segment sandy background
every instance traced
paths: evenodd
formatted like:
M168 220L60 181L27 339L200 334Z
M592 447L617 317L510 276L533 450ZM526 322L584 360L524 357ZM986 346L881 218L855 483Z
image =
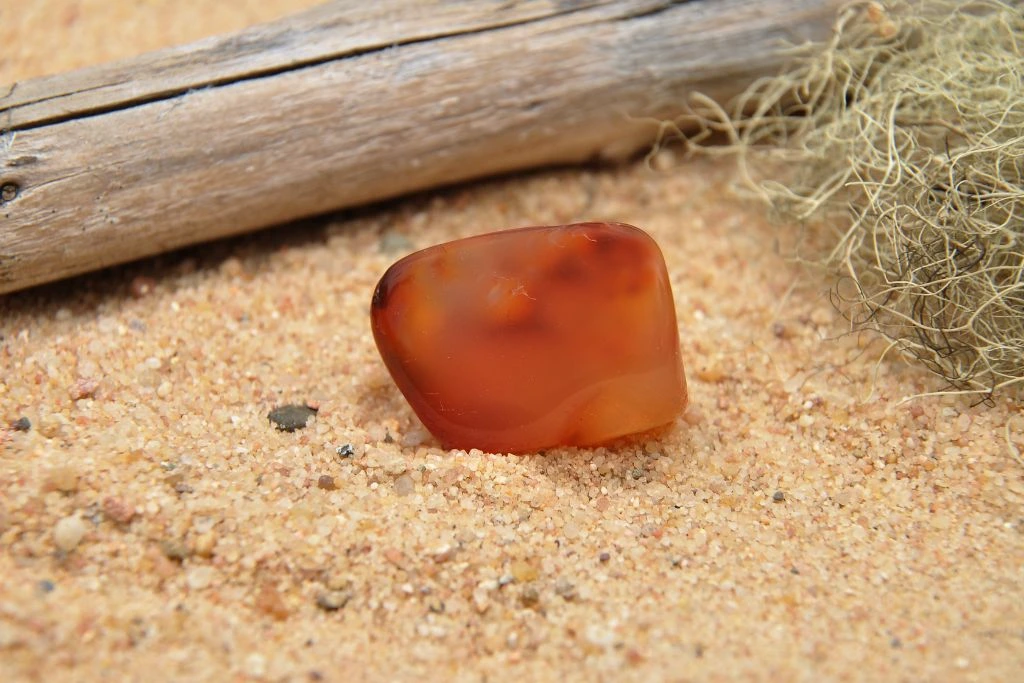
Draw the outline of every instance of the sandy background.
M657 167L563 170L464 187L169 255L0 299L0 426L0 480L0 678L7 680L802 680L1011 681L1024 668L1024 416L1005 398L988 407L949 397L900 402L909 395L939 387L898 360L875 363L882 346L846 335L827 301L827 283L788 264L774 249L790 235L730 196L728 166L661 156ZM494 228L589 219L623 220L647 228L664 248L673 282L693 405L666 436L640 443L525 457L442 451L418 423L388 378L373 345L366 314L372 287L387 265L408 250ZM273 19L312 2L38 0L0 5L0 83L104 60ZM266 420L270 408L290 401L318 403L319 415L304 431L279 433Z

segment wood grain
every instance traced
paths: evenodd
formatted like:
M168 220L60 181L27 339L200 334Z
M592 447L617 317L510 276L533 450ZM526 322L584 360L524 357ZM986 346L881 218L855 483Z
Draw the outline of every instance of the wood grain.
M0 274L0 293L168 250L314 214L482 176L543 165L626 155L651 142L659 119L676 115L687 95L697 89L722 99L780 63L783 43L826 36L839 0L729 0L497 1L385 0L375 3L335 2L277 22L124 61L0 88Z

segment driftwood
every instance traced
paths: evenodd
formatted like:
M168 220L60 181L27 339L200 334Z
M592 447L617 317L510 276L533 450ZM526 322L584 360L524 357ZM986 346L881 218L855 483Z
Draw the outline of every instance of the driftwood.
M529 167L628 155L653 140L659 119L677 115L688 94L696 90L724 99L781 62L783 43L825 37L839 0L539 1L352 0L332 3L281 21L128 60L0 88L0 293L179 247L426 188Z

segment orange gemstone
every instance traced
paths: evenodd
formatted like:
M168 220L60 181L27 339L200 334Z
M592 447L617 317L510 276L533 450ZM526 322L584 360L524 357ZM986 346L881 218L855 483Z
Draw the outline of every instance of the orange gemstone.
M656 243L643 230L619 223L583 223L563 226L523 228L462 239L413 253L391 266L378 283L371 305L372 330L380 353L395 382L423 423L447 447L521 453L554 446L590 446L671 423L688 402L673 300L664 260Z

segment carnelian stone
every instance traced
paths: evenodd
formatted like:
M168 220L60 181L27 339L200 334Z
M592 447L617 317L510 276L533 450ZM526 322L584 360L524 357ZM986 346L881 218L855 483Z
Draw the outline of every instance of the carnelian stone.
M372 329L379 351L391 375L421 421L446 447L517 453L561 445L590 446L671 423L688 401L672 293L662 253L651 237L637 227L616 223L582 223L573 225L523 228L466 238L415 252L392 265L378 283L371 304Z

